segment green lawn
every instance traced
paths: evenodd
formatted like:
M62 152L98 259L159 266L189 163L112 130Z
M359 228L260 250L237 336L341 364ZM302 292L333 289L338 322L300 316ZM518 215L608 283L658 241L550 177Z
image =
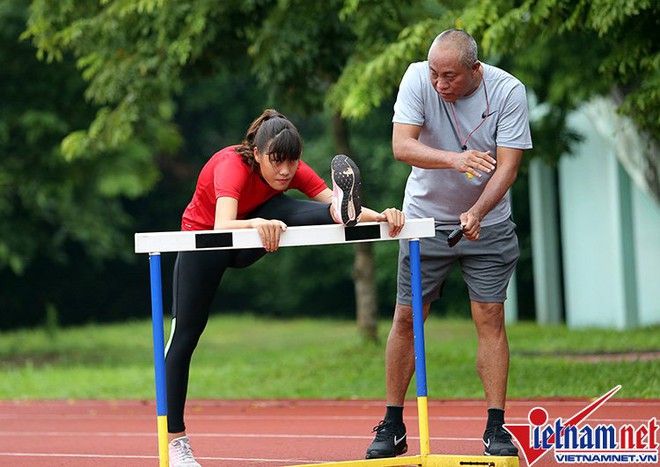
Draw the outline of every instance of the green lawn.
M225 316L212 317L194 357L189 398L378 398L384 398L384 343L389 327L389 321L380 322L381 344L362 343L353 322L314 319L272 320L243 315ZM42 330L0 333L0 399L92 398L97 399L149 399L154 397L151 328L149 321L107 325L91 325L48 333ZM582 357L586 354L609 354L615 352L660 351L660 327L652 327L628 331L586 330L572 331L562 327L541 327L527 322L508 327L512 355L509 390L509 398L569 396L584 397L598 396L620 383L624 388L616 395L623 398L660 398L660 360L639 358L624 362L615 358L593 360ZM429 398L482 398L482 390L474 368L476 337L471 321L430 318L425 327ZM408 397L415 398L414 381Z

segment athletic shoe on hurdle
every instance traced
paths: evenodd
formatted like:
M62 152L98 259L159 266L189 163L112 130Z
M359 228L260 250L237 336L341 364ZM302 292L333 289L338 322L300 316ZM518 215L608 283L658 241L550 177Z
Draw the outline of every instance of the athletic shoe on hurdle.
M386 458L393 457L406 453L408 448L407 443L406 429L405 424L396 424L386 420L382 420L373 430L376 434L375 438L367 450L366 455L366 459Z
M201 465L195 460L189 440L190 439L186 436L174 439L170 442L168 447L169 449L169 467L201 467Z
M502 425L497 425L487 428L483 436L483 441L485 449L484 451L484 455L497 456L518 456L518 450L513 444L511 435L506 431Z
M331 165L331 169L333 185L333 190L332 207L335 219L340 220L345 226L353 226L358 223L361 215L361 202L360 193L361 185L360 172L356 164L347 155L336 155L332 160Z

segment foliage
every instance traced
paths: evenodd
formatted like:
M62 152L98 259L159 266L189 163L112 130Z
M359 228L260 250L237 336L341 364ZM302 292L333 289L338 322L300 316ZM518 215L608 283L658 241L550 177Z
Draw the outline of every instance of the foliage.
M486 48L501 54L508 50L528 49L526 56L516 60L517 64L533 73L535 64L538 68L553 69L550 79L532 85L534 90L545 90L550 103L566 107L566 103L572 106L594 95L612 95L621 103L620 111L627 115L654 138L660 141L660 119L649 110L660 106L660 50L657 41L649 31L657 30L660 25L660 4L652 0L597 1L583 0L568 2L561 0L529 0L505 13L498 22L485 29L483 37ZM530 60L535 55L538 60Z
M253 64L252 69L262 89L266 90L272 100L281 103L286 103L288 107L308 114L321 108L324 94L341 72L345 57L349 55L352 39L351 31L339 20L337 12L341 5L341 0L336 0L321 2L311 2L304 0L277 1L268 11L262 23L247 26L247 36L250 41L248 52Z
M127 245L113 234L114 230L128 225L128 218L115 198L118 192L134 196L140 193L135 187L136 178L155 180L156 172L144 170L146 154L138 146L132 145L121 152L113 152L94 162L86 158L67 160L63 158L59 144L62 138L86 124L95 110L82 99L84 84L67 56L58 64L49 66L37 61L32 48L26 43L18 41L27 13L24 2L13 0L0 5L0 52L3 58L0 70L0 98L3 103L0 111L0 269L7 266L16 274L21 274L37 255L59 261L66 260L65 250L71 242L84 245L88 255L94 258L108 258Z
M193 61L213 36L204 34L208 26L221 12L209 2L198 2L195 9L185 2L146 1L122 1L91 3L84 1L51 2L39 1L32 2L30 18L25 36L32 39L40 57L50 62L63 59L64 54L71 52L76 58L76 64L88 84L85 93L86 99L100 106L94 120L88 129L71 133L63 142L64 153L69 158L93 156L108 150L119 149L129 142L137 140L151 148L152 153L176 148L179 142L177 130L170 123L174 111L172 96L181 89L180 73L183 65ZM145 186L150 187L154 180L145 180Z

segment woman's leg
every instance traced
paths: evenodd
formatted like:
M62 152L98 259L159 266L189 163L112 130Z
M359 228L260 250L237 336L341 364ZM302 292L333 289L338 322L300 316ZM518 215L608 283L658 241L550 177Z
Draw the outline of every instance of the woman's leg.
M330 204L315 201L298 199L282 194L274 197L251 213L249 217L261 217L267 219L279 219L289 226L315 225L330 224L335 223L330 213Z
M289 226L332 224L335 223L330 213L329 204L313 201L296 199L282 194L276 196L259 207L248 215L249 218L279 219ZM265 255L266 251L262 248L238 250L236 255L230 266L234 268L243 268L252 264Z
M174 266L173 289L172 330L166 349L166 384L168 408L168 433L180 433L185 431L184 414L191 358L208 320L210 307L223 274L236 252L231 250L220 250L200 252L179 252Z
M166 370L168 409L168 432L173 433L185 432L184 413L191 358L208 320L209 310L223 275L227 267L241 268L249 266L266 254L263 248L241 250L222 250L198 252L179 252L174 266L173 289L173 315L171 335L166 349ZM291 198L284 195L278 195L261 206L250 214L251 218L258 217L281 220L290 226L305 225L330 224L334 223L329 211L329 204Z

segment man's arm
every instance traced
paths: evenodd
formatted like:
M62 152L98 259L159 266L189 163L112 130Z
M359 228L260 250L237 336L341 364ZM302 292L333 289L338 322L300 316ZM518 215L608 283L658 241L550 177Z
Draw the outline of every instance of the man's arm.
M481 229L480 222L499 202L513 184L517 177L519 167L524 150L511 148L499 147L497 149L498 167L486 185L481 195L472 207L465 213L461 214L460 218L466 238L469 240L477 240Z
M481 152L474 150L469 150L459 153L429 147L418 140L422 126L398 123L393 123L392 147L395 159L412 166L427 169L453 169L463 173L468 173L481 178L481 173L490 173L495 167L495 159L490 156L490 152Z

